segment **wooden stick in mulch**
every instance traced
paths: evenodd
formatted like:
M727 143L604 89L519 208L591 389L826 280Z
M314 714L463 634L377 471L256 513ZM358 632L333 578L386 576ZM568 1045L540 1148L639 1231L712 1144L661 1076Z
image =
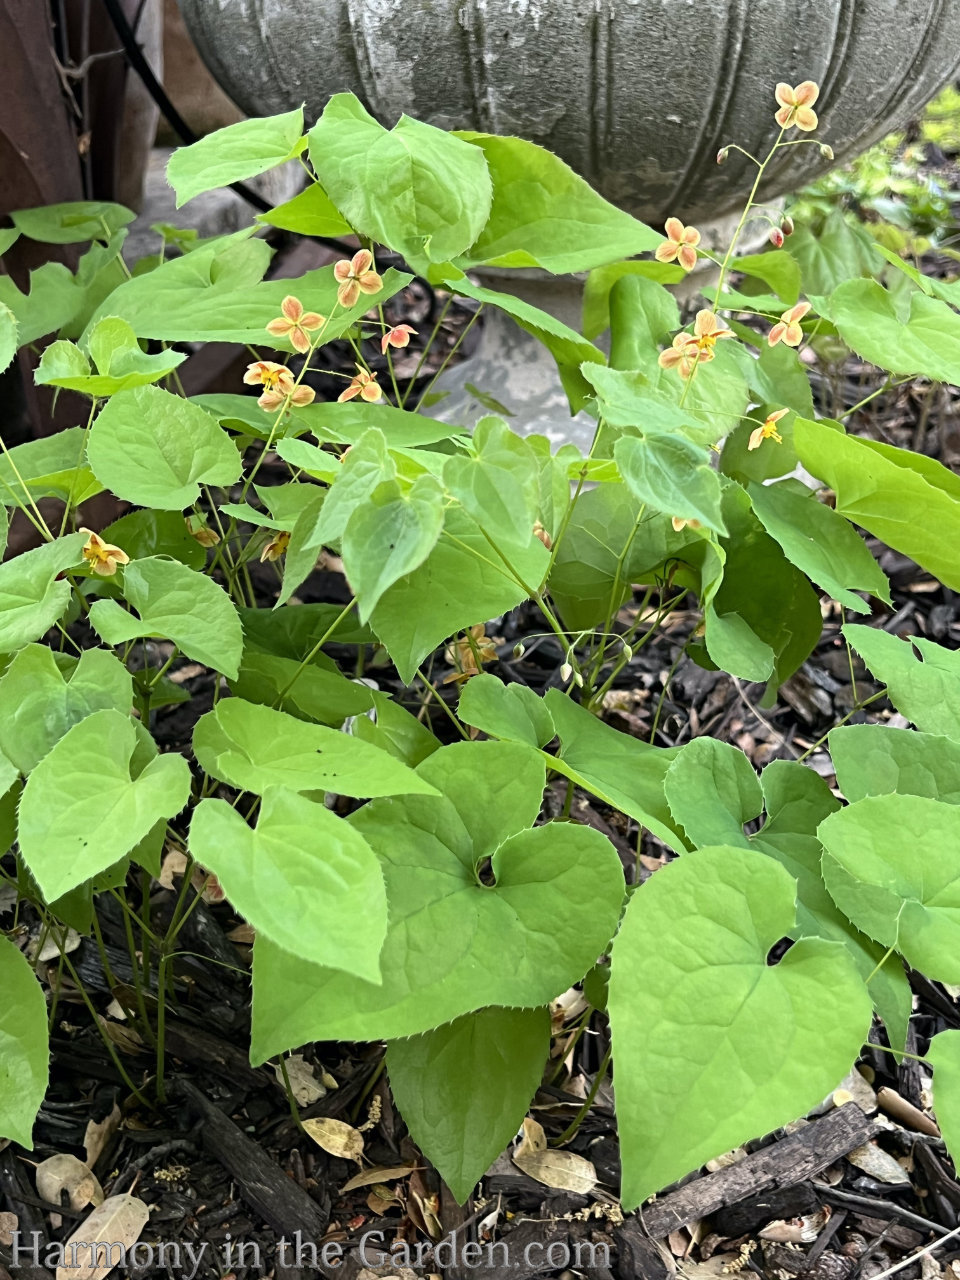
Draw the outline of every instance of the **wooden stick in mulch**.
M850 1102L788 1136L746 1157L738 1163L696 1179L639 1211L638 1216L650 1239L661 1239L687 1223L701 1219L723 1208L771 1189L794 1185L816 1175L850 1151L868 1141L877 1128L855 1103Z
M202 1136L205 1148L235 1177L242 1198L279 1234L290 1238L299 1230L304 1240L319 1241L327 1228L329 1217L304 1189L285 1175L281 1168L219 1108L188 1081L177 1080L177 1090L193 1111L203 1117Z

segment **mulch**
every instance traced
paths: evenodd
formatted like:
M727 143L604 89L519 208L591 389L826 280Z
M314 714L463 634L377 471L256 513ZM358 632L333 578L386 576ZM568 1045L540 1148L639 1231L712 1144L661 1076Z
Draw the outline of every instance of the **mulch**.
M481 1273L500 1280L552 1275L697 1280L749 1271L776 1280L869 1280L960 1224L960 1189L941 1141L876 1108L875 1091L885 1090L922 1109L927 1082L918 1063L870 1048L860 1064L871 1086L841 1108L828 1101L817 1116L746 1146L738 1162L700 1172L625 1220L618 1207L619 1157L611 1086L606 1080L568 1148L592 1161L600 1181L588 1195L544 1187L502 1155L465 1208L458 1207L409 1137L384 1081L382 1045L320 1043L302 1051L328 1092L300 1113L368 1124L365 1153L371 1167L414 1169L379 1186L342 1190L357 1167L320 1149L294 1123L284 1090L270 1067L249 1067L249 940L228 904L202 901L182 933L167 1034L167 1101L150 1108L130 1095L70 979L63 978L53 1034L52 1080L29 1154L10 1144L0 1154L0 1211L14 1214L22 1239L36 1230L44 1242L68 1238L87 1213L44 1203L36 1191L31 1164L61 1151L84 1157L89 1124L106 1120L107 1139L93 1166L107 1194L132 1191L152 1212L143 1239L207 1246L195 1270L199 1280L279 1274L355 1277L365 1266L358 1245L365 1233L382 1232L383 1250L393 1242L422 1247L420 1272L461 1279L478 1269L430 1250L453 1231L458 1243L504 1241L510 1256L494 1255ZM818 648L765 711L758 706L763 689L682 660L672 669L698 618L692 607L676 611L619 676L606 702L610 723L641 738L669 747L706 733L742 748L756 766L802 756L832 782L823 737L836 721L901 723L884 699L855 711L878 687L840 639L841 611L831 607ZM917 383L880 395L856 416L851 428L960 466L957 393ZM556 1010L553 1066L533 1105L549 1138L564 1132L581 1107L607 1046L605 1021L597 1015L571 1049L578 1007ZM960 646L958 597L892 550L874 546L893 587L894 607L874 605L874 621L891 632L927 635L951 648ZM494 673L543 691L557 684L563 655L553 640L540 638L540 615L523 606L488 629L499 638ZM101 925L114 983L111 987L92 939L80 939L71 957L100 1014L132 979L121 912L105 894ZM933 1033L960 1026L958 992L912 974L915 1003L908 1048L921 1054ZM163 747L179 748L212 698L212 676L184 661L171 674L195 695L193 702L160 710L154 729ZM646 833L636 862L637 825L581 795L573 815L607 833L639 876L656 865L664 850ZM852 359L815 388L824 413L855 405L877 385L877 372ZM415 284L389 313L427 333L439 314L437 297ZM155 1071L152 1049L122 1036L123 1023L114 1021L116 1048L134 1081L145 1084ZM301 1241L340 1245L344 1262L315 1268L277 1250L299 1232ZM846 1158L871 1142L901 1161L902 1181L886 1182ZM309 579L299 594L303 600L345 601L346 585L335 561ZM194 389L236 389L230 365L193 369ZM418 690L403 692L390 665L377 665L375 679L419 711ZM0 1268L38 1280L49 1272L13 1263L0 1216ZM251 565L264 604L274 599L279 582L272 566ZM157 921L171 912L176 891L153 884L151 905ZM470 315L453 311L441 334L447 350L456 343ZM940 1266L960 1271L960 1242L953 1240L938 1254ZM129 1274L190 1275L191 1266L168 1263ZM449 723L437 707L423 711L440 738L449 739ZM909 1262L902 1275L930 1280L938 1272L929 1262ZM547 795L548 812L563 805L562 782ZM617 625L628 628L639 603L630 601ZM438 687L452 707L460 691L455 683ZM584 1244L607 1247L591 1267ZM36 935L38 922L22 910L19 924ZM407 1275L393 1264L367 1272ZM541 1261L552 1243L557 1266ZM328 355L350 368L341 350Z

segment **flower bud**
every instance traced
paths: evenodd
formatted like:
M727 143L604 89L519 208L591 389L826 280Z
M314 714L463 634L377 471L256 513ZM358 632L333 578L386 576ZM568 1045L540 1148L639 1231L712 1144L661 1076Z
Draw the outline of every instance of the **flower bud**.
M821 143L819 147L820 153L823 158L829 161L834 160L834 153L832 148L826 143Z
M767 237L769 241L774 247L778 249L782 247L784 242L784 233L780 227L771 227Z
M573 674L573 666L568 662L566 662L561 665L560 672L561 681L568 682Z
M633 651L631 647L624 643L622 646L622 651L624 659L628 662L632 660L633 655Z
M575 672L573 678L575 683L579 688L583 688L584 683L582 675L578 672Z
M522 658L525 652L525 647L522 642L517 642L512 651L514 659L518 659Z
M718 165L724 164L728 158L730 150L730 146L725 146L718 151L716 161Z
M784 236L789 236L793 234L795 229L795 224L793 218L786 214L781 221L780 228Z

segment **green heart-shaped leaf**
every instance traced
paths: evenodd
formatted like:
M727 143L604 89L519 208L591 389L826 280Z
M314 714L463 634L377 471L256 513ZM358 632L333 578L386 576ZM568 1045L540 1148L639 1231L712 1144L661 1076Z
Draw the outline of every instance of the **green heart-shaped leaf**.
M894 707L922 730L960 740L960 654L917 635L904 640L887 632L862 625L848 624L842 629L846 639L861 656L869 670L887 686L887 693Z
M140 637L158 637L170 640L187 656L232 678L237 677L243 646L242 628L236 609L226 591L210 578L176 561L157 557L134 561L124 569L122 595L140 616L128 612L113 599L98 600L90 607L89 622L107 644L115 646Z
M364 797L409 793L436 794L430 782L383 750L337 730L307 722L269 707L233 698L220 700L216 708L198 721L192 742L197 761L207 773L237 788L261 794L274 785L296 792L329 791L344 795Z
M822 864L825 883L837 906L856 926L885 947L897 950L911 966L933 979L950 983L960 982L960 872L956 852L960 845L960 807L924 797L894 794L867 797L830 816L818 828L825 851Z
M517 744L461 743L438 750L418 767L417 775L443 794L372 801L349 820L378 854L387 888L389 927L381 959L383 982L380 987L295 959L263 938L255 943L252 1059L259 1062L273 1054L314 1039L380 1039L417 1034L486 1005L522 1007L546 1003L589 970L615 930L623 895L623 874L615 850L598 832L565 822L529 829L539 812L546 772L538 753Z
M387 905L382 875L374 851L353 827L318 803L280 787L265 792L256 828L251 829L236 810L223 800L204 799L195 812L190 827L190 849L194 857L216 874L228 898L258 933L296 956L347 972L374 983L380 982L379 956L387 928Z
M199 496L201 483L219 486L232 484L240 474L242 461L235 445L213 417L193 404L158 387L144 386L116 393L95 420L90 432L88 454L96 478L117 496L139 505L178 511L193 504Z
M550 1049L550 1010L488 1008L468 1015L422 1035L389 1043L386 1061L392 1093L415 1142L440 1173L460 1204L464 1203L481 1176L518 1131L540 1081Z
M69 730L30 774L19 808L19 838L22 855L49 903L119 861L147 835L159 819L169 819L181 811L190 794L190 773L186 760L176 753L156 756L137 772L138 734L134 722L114 709L93 712Z
M29 1150L33 1148L32 1135L33 1123L47 1089L49 1052L46 1003L43 991L31 966L15 945L0 935L0 986L4 994L0 1009L0 1136L16 1141Z
M850 1068L868 1032L873 1006L846 948L818 938L797 941L777 965L767 964L769 949L795 927L795 881L773 860L751 851L722 846L686 854L656 873L632 898L612 952L609 998L617 1087L625 1208L631 1208L676 1179L742 1142L796 1119L836 1086Z
M71 595L70 583L61 576L65 570L80 563L86 534L78 533L60 538L17 556L0 565L0 653L10 653L41 637L66 611Z
M28 774L73 725L95 711L111 708L127 716L132 704L132 677L114 655L103 650L91 649L83 652L78 660L61 654L56 657L50 648L33 644L16 654L0 681L0 748L24 775Z

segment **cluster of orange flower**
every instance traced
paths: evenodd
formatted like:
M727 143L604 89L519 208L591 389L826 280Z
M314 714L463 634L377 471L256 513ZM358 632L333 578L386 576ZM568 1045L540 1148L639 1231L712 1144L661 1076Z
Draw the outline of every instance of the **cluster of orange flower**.
M714 347L718 340L734 337L733 333L722 325L713 311L705 309L698 312L692 333L680 332L674 338L670 347L659 355L659 365L665 369L675 369L682 379L691 379L699 364L715 359ZM814 81L805 81L794 87L782 82L776 88L777 111L775 119L783 130L794 127L809 133L818 127L818 119L813 107L819 95L819 87ZM676 262L688 273L697 265L701 233L695 227L687 226L678 218L672 217L665 222L666 239L657 247L655 258L662 263ZM812 307L808 301L800 301L782 313L779 321L770 328L767 339L771 347L781 342L788 346L799 347L803 339L802 321ZM789 411L781 409L772 413L751 434L748 445L749 450L757 449L767 439L783 442L775 424ZM793 229L792 219L786 218L771 234L771 240L778 248ZM721 164L730 148L724 148L717 158Z

